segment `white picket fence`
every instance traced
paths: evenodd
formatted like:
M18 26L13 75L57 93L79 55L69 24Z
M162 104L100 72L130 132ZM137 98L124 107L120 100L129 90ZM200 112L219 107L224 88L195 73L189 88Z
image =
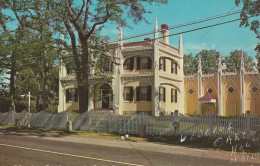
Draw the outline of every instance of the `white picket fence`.
M210 114L198 117L179 116L177 111L171 116L152 117L148 115L142 114L131 116L96 116L85 113L78 115L73 115L65 112L58 114L50 114L44 111L29 115L26 111L19 113L11 112L5 113L0 113L0 125L14 125L17 118L22 126L28 126L29 122L31 127L37 127L59 129L65 129L66 127L67 121L72 121L73 130L89 130L93 131L123 134L140 134L140 129L144 130L145 134L150 135L160 135L164 136L179 135L196 135L229 136L233 137L237 135L249 138L252 138L257 131L260 130L260 116L251 116L249 111L244 115L229 118L216 116Z

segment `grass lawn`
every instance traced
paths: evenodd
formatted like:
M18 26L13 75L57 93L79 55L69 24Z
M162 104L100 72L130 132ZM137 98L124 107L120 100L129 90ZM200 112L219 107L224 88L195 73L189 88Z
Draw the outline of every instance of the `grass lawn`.
M139 137L136 135L130 135L129 139L123 140L121 138L122 135L102 132L84 131L74 130L70 132L63 130L58 130L42 128L32 128L24 127L16 128L13 126L0 126L0 132L10 132L14 131L17 132L33 134L37 134L41 136L51 136L55 137L70 136L82 137L99 139L118 140L122 141L143 142L156 142L164 144L171 145L181 146L194 148L205 149L211 149L223 151L232 151L232 147L237 146L237 153L258 154L260 153L260 143L253 142L242 138L235 141L233 137L231 141L227 138L223 137L220 139L216 137L206 136L167 136L152 136L150 135L145 138ZM217 139L219 139L217 143L216 142Z

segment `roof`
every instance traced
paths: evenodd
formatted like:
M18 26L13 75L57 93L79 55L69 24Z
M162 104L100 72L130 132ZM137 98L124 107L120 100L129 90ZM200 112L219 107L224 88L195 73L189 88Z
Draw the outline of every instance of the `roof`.
M132 42L123 43L123 47L131 47L142 46L146 47L147 46L152 46L152 45L151 41L147 40L142 41ZM108 47L110 49L114 49L118 47L118 43L113 43L115 44L109 44Z
M199 98L199 102L204 103L216 103L216 98L214 98L208 91L203 97Z

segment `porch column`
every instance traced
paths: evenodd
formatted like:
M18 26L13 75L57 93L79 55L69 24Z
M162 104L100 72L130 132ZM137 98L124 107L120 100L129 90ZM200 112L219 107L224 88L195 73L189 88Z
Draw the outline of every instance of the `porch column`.
M244 54L242 50L241 52L241 61L240 76L240 97L241 107L240 114L242 114L246 113L245 110L245 91L244 93L245 89L245 81L244 76L245 72L244 63Z
M199 58L198 73L198 99L202 97L202 78L201 80L202 74L202 68L201 61L201 57L199 54ZM202 105L199 101L198 106L198 114L201 115L202 113Z
M65 111L66 111L65 108L65 93L66 95L65 90L65 85L61 82L63 81L61 81L64 76L65 78L66 72L65 66L64 64L62 60L63 59L60 59L59 74L59 98L58 113Z
M89 105L88 106L88 111L94 110L94 100L93 102L94 98L94 96L92 93L90 97L89 95L88 101ZM93 86L89 86L91 87L88 89L92 90Z
M222 61L221 54L219 54L219 58L218 69L218 102L217 100L218 106L218 115L220 116L224 116L224 113L222 107Z

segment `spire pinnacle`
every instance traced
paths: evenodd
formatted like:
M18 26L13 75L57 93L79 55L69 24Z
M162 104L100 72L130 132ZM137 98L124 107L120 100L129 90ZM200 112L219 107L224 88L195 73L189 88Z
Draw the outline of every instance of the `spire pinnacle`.
M202 75L202 70L201 59L201 55L199 53L199 60L198 69L198 73L201 77Z
M183 48L182 35L182 31L180 31L179 42L179 54L182 55L183 55Z
M121 50L123 47L123 43L122 30L121 23L118 29L119 30L118 33L118 45L120 48Z
M218 74L222 75L222 57L220 53L219 54L218 67Z
M241 51L241 61L240 72L243 72L243 74L245 70L244 63L245 63L244 60L245 62L244 53L245 52Z
M158 26L157 15L156 18L155 25L154 38L154 39L157 44L159 40L158 37Z

